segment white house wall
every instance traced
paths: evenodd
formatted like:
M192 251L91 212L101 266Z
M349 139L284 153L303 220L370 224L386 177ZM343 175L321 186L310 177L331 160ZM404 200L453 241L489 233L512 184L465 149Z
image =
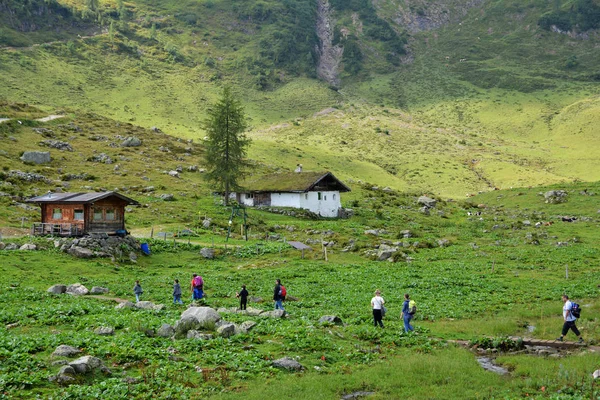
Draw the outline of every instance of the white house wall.
M338 191L326 191L322 192L310 192L300 194L300 203L299 208L307 209L324 217L337 217L338 211L341 207L340 195ZM321 200L319 200L319 193L321 194Z
M301 193L271 193L271 206L283 207L302 208L300 200Z

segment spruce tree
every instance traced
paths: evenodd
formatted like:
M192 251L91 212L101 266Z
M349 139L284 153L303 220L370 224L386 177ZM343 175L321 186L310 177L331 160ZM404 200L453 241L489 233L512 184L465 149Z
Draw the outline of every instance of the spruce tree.
M223 91L222 96L218 102L209 108L208 116L203 123L203 128L208 132L208 140L206 144L205 159L207 167L206 179L215 185L215 188L224 192L224 204L228 205L229 195L232 191L240 189L239 183L243 177L245 168L249 165L246 159L247 149L251 141L244 133L247 127L244 110L239 100L235 98L230 88L226 87Z

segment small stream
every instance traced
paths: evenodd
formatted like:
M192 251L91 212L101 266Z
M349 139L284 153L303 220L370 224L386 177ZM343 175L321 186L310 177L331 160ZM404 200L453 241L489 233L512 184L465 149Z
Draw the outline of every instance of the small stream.
M480 357L476 359L481 366L481 367L488 371L496 373L500 375L505 375L509 373L510 372L506 369L502 367L495 364L494 365L494 361L492 358L484 357Z

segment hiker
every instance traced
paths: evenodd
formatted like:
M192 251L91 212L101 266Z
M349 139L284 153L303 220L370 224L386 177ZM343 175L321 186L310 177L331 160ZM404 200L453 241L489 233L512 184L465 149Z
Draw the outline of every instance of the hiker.
M193 274L191 285L192 299L195 300L199 300L203 298L204 297L203 288L203 280L201 276L196 274Z
M578 342L583 344L583 339L580 334L580 332L576 326L576 322L577 318L573 314L573 303L569 299L567 295L562 295L562 300L564 304L563 309L563 316L564 322L562 330L561 335L557 340L562 342L564 337L568 332L570 328L574 332L579 339Z
M173 292L174 304L183 304L183 301L181 300L182 290L181 292L181 287L177 278L176 280L175 278L174 283Z
M247 300L249 293L246 289L246 285L242 285L242 290L238 293L236 293L236 297L240 298L240 309L242 310L246 310L247 302Z
M274 288L274 292L273 299L275 302L275 310L279 309L284 310L283 303L284 302L286 293L285 292L285 288L282 284L281 286L281 281L280 279L276 279L276 284Z
M401 317L403 319L405 332L407 333L415 329L410 325L410 321L412 320L414 312L411 313L412 309L414 306L414 302L409 299L409 295L408 293L404 295L404 299ZM413 304L411 306L411 301Z
M374 326L377 327L378 325L382 328L384 328L383 321L382 323L383 314L382 312L384 308L385 300L381 297L381 293L379 289L377 289L374 296L371 301L372 313L373 311Z
M133 289L136 299L136 303L140 301L140 297L143 292L143 290L139 282L139 280L136 280L135 285Z

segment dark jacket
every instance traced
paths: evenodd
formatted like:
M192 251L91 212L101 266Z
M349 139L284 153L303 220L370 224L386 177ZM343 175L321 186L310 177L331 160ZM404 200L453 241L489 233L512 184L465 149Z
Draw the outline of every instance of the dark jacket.
M136 284L133 289L135 295L136 294L142 294L143 292L143 290L141 286L142 285Z
M244 300L247 299L249 293L246 289L242 289L239 294L239 297Z
M280 294L281 290L281 286L280 284L276 284L274 290L273 300L275 301L282 300L282 298Z
M175 282L173 290L173 295L176 296L181 296L182 293L180 284Z

